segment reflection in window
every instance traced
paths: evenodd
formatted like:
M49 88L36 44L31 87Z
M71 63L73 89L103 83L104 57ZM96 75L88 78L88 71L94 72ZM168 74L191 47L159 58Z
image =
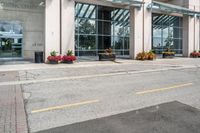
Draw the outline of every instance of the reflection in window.
M99 53L103 52L105 48L112 48L115 53L119 55L129 55L129 44L130 26L129 21L130 15L129 10L123 9L114 8L110 7L93 5L89 4L77 3L75 5L75 15L75 20L76 24L75 33L75 39L76 45L75 47L76 51L76 55L81 56L86 56L90 55L95 56Z
M80 42L79 40L79 49L82 50L87 50L96 49L96 48L95 41L96 43L95 39L96 41L95 36L85 35L80 35L79 38Z
M176 52L176 54L182 54L182 31L183 33L182 21L183 21L181 17L172 16L159 14L153 14L153 19L152 17L153 23L152 21L153 25L153 49L157 52L155 53L160 54L168 48L169 48Z
M16 21L0 21L0 57L21 57L22 55L22 48L23 36L22 29L23 31L22 24L20 22Z
M79 19L79 34L96 34L96 25L95 27L96 23L95 20L81 19Z

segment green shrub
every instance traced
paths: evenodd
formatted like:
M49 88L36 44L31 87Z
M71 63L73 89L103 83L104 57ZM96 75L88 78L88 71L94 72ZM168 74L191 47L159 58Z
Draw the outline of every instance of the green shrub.
M49 55L53 56L57 56L58 51L57 53L55 50L49 53L51 54Z
M67 56L72 56L73 55L73 51L72 50L68 50L67 52Z

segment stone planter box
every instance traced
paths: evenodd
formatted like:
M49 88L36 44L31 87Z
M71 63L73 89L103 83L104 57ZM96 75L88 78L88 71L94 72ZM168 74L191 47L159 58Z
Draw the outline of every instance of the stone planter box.
M99 61L115 61L116 57L116 55L114 54L100 53L99 54Z
M163 58L174 58L175 55L173 54L167 54L163 53Z
M56 61L51 61L53 60L47 62L50 64L58 64L60 62Z
M62 63L69 64L73 64L73 61L62 61Z

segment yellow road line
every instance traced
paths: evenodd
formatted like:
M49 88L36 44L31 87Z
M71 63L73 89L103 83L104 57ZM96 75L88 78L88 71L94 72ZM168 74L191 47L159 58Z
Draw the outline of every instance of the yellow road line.
M138 92L136 92L136 95L140 95L150 93L162 91L173 89L184 87L193 85L193 83L189 83L185 84L182 84L168 87L164 88L156 89L149 90Z
M69 104L58 106L51 107L42 109L36 110L31 111L32 115L34 113L38 113L50 111L55 110L67 108L78 106L90 104L99 102L99 100L91 100L89 101L85 101L77 103Z

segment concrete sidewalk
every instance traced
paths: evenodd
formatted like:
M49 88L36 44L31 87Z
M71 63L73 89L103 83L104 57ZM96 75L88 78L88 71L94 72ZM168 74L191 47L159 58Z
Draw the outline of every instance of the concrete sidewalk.
M24 106L22 91L20 86L18 85L12 85L8 86L0 86L0 133L28 133L27 123L25 111ZM0 75L0 81L3 82L13 80L17 80L18 78L18 73L16 72L1 72Z
M63 68L67 68L92 67L100 66L119 65L127 64L148 65L153 65L158 66L156 65L163 66L200 66L200 59L196 58L176 58L172 59L159 59L152 61L141 61L126 59L117 59L116 62L108 61L94 61L76 62L73 64L57 64L59 65L51 64L37 64L33 63L23 64L2 65L0 65L0 72L11 71L18 71L29 70L48 69Z

